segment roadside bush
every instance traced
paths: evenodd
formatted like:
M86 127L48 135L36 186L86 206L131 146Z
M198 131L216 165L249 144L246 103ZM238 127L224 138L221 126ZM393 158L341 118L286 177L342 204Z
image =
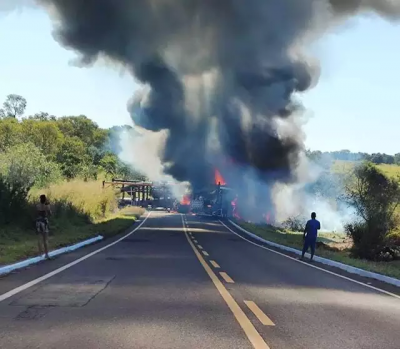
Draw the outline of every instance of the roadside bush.
M39 187L44 187L50 184L61 180L61 172L57 164L47 160L46 156L32 143L25 143L11 146L4 152L0 154L0 173L4 179L6 181L13 187L21 187L28 192L30 188L34 186Z
M397 224L395 213L400 201L400 188L399 181L385 176L377 167L370 163L365 163L355 169L352 177L346 188L347 192L346 196L349 204L355 208L358 215L359 221L348 224L345 228L347 233L353 240L353 244L352 252L354 256L374 260L378 260L391 248L390 237Z
M302 215L296 215L298 216L290 217L285 221L282 224L283 228L284 228L291 231L300 232L304 231L305 226L304 223L304 222L308 220Z
M22 215L25 213L27 206L27 200L28 190L26 187L15 185L13 185L0 176L0 225L7 224L20 220Z

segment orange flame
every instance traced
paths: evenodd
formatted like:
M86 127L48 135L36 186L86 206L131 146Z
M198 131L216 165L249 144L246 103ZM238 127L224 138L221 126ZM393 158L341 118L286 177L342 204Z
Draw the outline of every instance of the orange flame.
M180 203L182 205L190 205L191 202L189 197L188 195L184 195L181 200Z
M215 169L215 184L218 185L218 184L222 185L226 185L226 183L224 179L218 169Z

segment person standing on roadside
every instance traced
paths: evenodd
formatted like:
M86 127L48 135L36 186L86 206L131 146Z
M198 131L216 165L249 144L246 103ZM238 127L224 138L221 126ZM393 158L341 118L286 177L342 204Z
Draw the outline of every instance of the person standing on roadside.
M316 218L316 213L312 212L311 216L311 220L308 221L305 228L303 237L304 243L302 253L301 260L303 260L305 254L310 247L311 250L311 256L310 261L312 261L314 256L315 251L318 232L319 229L320 231L320 223Z
M48 240L49 228L48 217L52 214L49 203L45 195L40 195L40 201L36 208L37 213L36 226L36 231L38 239L38 246L39 254L42 255L44 250L45 255L46 259L50 259L48 252Z

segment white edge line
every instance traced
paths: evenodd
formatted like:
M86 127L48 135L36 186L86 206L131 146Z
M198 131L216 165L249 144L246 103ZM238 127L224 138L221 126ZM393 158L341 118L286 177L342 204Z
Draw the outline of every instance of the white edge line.
M302 264L306 266L311 267L330 274L352 282L366 287L385 294L389 295L398 299L400 299L400 296L395 294L373 286L364 283L350 278L333 272L316 266L302 261L282 253L266 247L255 243L245 238L239 234L235 232L225 224L221 220L220 223L232 233L246 241L256 246L264 249L292 260ZM271 243L269 241L262 239L258 237L260 241L267 243ZM245 230L245 229L241 228L244 232L250 235L254 235ZM230 221L232 223L236 226L237 225Z
M350 273L359 275L360 276L375 279L395 286L400 287L400 280L395 278L372 272L359 268L318 256L314 256L314 260L318 262L344 270ZM234 222L229 220L231 224L245 233L250 236L262 242L266 243L270 245L296 254L301 255L302 251L282 245L266 240L248 231L239 225ZM310 256L308 253L305 255Z
M146 221L151 214L151 212L149 212L143 221L134 229L126 235L111 243L82 257L53 271L40 277L20 286L1 295L0 296L0 302L1 302L29 288L57 274L75 265L108 248L118 243L126 238L138 230Z
M45 260L45 256L40 256L31 258L12 264L0 267L0 276L6 275L16 270L24 268L33 264L36 264L41 261ZM82 241L72 245L68 246L49 252L50 257L52 257L69 252L75 251L75 250L101 240L103 239L103 236L99 235L98 236Z

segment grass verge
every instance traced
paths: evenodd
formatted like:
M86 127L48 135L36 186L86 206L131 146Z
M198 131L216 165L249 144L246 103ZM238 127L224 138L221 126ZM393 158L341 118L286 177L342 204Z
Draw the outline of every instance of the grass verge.
M316 255L369 271L400 279L400 261L386 262L374 262L366 260L352 258L348 249L337 251L328 250L322 247L321 248L317 248ZM300 233L284 231L271 226L261 226L239 221L235 222L245 229L269 241L301 250L303 245L302 234ZM335 243L340 244L343 240L339 234L326 233L328 234L321 233L318 240L328 244L334 247Z
M54 250L63 247L74 244L98 235L102 235L106 238L119 234L130 227L140 215L144 213L143 209L136 207L129 207L120 211L105 218L92 222L90 220L78 221L62 219L50 220L50 228L51 234L49 237L49 244L50 250ZM16 226L2 227L0 234L0 265L6 265L38 255L37 238L34 229L28 229Z

